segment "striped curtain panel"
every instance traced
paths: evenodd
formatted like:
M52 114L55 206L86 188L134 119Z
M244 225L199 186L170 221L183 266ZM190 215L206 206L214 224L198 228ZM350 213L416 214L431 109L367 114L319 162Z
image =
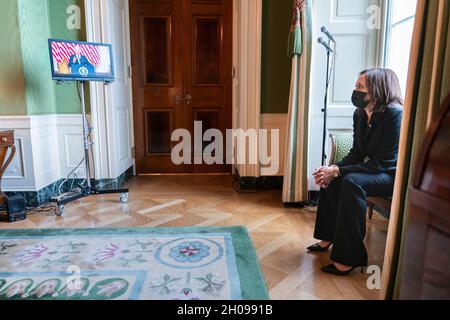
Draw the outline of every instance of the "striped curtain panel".
M408 190L411 185L417 157L430 124L439 111L441 104L450 91L450 0L420 0L418 1L410 61L407 90L405 102L397 173L384 261L382 283L382 296L386 299L395 299L399 297L399 288L401 281L401 261L405 236L408 226Z
M286 204L291 204L304 202L308 200L307 171L308 149L309 113L310 91L310 83L312 48L312 0L295 0L293 8L293 22L289 36L288 54L292 59L292 76L289 103L289 108L287 138L287 143L284 174L283 201Z

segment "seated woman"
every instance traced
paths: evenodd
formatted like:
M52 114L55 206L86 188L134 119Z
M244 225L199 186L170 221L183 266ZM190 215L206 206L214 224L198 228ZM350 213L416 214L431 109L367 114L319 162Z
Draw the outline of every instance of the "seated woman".
M361 72L356 84L356 89L353 93L352 102L358 108L354 114L354 143L349 155L336 165L318 168L313 174L316 184L321 187L314 237L322 241L308 248L312 252L326 252L332 244L331 260L335 263L322 268L323 271L337 275L349 275L355 268L368 266L368 257L364 242L366 227L367 197L371 196L384 197L392 196L398 155L400 131L401 127L403 99L398 78L393 71L386 69L372 69Z

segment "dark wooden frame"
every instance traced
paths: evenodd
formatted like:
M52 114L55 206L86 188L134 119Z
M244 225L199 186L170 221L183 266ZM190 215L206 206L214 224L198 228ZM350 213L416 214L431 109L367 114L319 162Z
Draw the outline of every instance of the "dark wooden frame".
M448 182L449 170L448 166L440 166L438 170L430 171L430 166L436 165L430 157L432 150L440 150L439 161L445 161L450 158L445 152L450 145L448 141L437 140L441 129L446 130L450 124L450 95L444 101L440 112L430 126L419 153L408 197L409 204L406 208L405 217L407 221L405 231L404 249L401 259L401 269L400 299L442 299L446 300L450 299L450 278L448 274L450 262L449 248L450 244L450 200ZM435 188L437 180L442 188ZM441 143L437 148L437 142ZM428 170L429 174L424 178ZM448 125L445 129L444 124Z

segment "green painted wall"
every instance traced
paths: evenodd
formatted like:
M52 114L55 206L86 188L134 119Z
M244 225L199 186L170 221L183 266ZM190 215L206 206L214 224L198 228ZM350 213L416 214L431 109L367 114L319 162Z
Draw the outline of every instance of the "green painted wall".
M12 0L0 0L0 61L0 116L13 115L26 115L27 113L25 94L25 82L23 72L20 41L20 31L18 1Z
M50 75L50 69L48 48L49 22L49 18L47 0L19 0L19 12L21 32L22 57L26 89L26 95L28 114L32 115L51 114L55 114L54 95L53 84Z
M83 0L0 0L0 56L0 60L4 62L0 63L0 115L33 115L56 114L75 114L80 113L80 104L76 87L74 83L68 83L61 86L57 85L51 79L48 45L48 38L57 38L73 40L86 40L85 21L81 21L82 30L69 30L66 25L68 15L67 8L74 4L81 7L81 16L84 20Z
M47 0L49 9L50 33L51 38L86 41L86 35L84 15L84 0ZM76 114L80 113L80 104L76 84L72 82L68 82L61 85L57 85L53 81L56 114ZM66 12L67 8L72 5L77 5L81 8L82 12L81 30L70 30L66 27L68 15ZM89 96L89 91L87 91L85 95ZM89 98L87 104L89 109Z
M262 51L262 68L261 109L263 114L284 113L288 113L288 105L290 89L291 65L291 60L287 55L287 44L288 36L292 20L292 12L293 0L263 0L263 18Z

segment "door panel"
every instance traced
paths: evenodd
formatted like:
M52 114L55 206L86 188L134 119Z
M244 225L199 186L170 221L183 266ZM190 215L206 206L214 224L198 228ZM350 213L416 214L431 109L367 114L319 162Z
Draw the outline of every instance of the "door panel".
M170 84L170 58L172 55L169 44L171 43L170 30L171 22L169 17L145 17L143 20L143 37L141 41L143 44L144 49L143 62L145 72L144 75L144 80L146 84Z
M196 85L209 85L213 84L220 85L220 69L221 33L222 25L220 17L215 18L197 17L194 20L194 65L195 69L193 83Z
M149 155L158 155L158 154L162 155L170 153L171 151L170 134L173 130L173 112L164 110L146 110L145 120L146 120L145 130L147 139L147 148L146 153Z
M192 132L194 121L203 121L203 134L209 129L219 129L226 138L226 129L232 128L232 10L232 1L225 0L209 1L186 1L187 6L185 10L188 14L185 26L190 32L186 46L186 50L188 62L185 66L184 73L184 90L188 98L185 112ZM208 166L204 165L195 165L191 170L196 173L208 173L231 172L231 166L217 164ZM203 143L201 148L194 149L194 156L200 157L208 143ZM218 150L217 154L226 164L226 153L222 150Z
M136 153L137 173L208 173L231 172L231 167L221 164L211 166L203 165L173 165L171 159L171 151L175 144L170 141L171 133L175 130L181 128L189 130L192 138L192 150L194 150L194 121L203 121L203 132L209 129L219 129L225 138L226 129L231 128L232 120L231 104L232 62L232 0L130 0L133 44L133 65L135 72L134 79L135 119ZM203 143L194 153L200 157L204 149L209 143ZM218 150L217 154L225 161L224 150Z
M130 0L131 7L130 11L132 30L132 41L134 80L134 101L135 111L134 116L136 148L136 165L138 174L147 173L177 173L186 171L185 166L174 166L171 160L171 151L172 145L170 138L174 129L183 127L184 119L181 100L182 94L182 73L180 56L182 51L181 35L182 19L182 9L176 1L164 0L154 1Z

